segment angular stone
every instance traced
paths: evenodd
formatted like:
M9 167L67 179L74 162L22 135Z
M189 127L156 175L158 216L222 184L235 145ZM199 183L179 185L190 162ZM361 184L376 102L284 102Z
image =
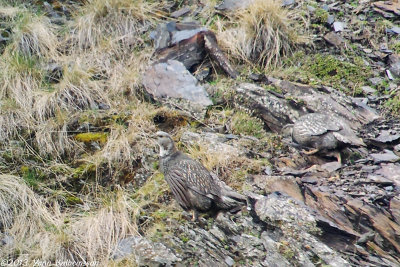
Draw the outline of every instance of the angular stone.
M325 192L321 192L320 190L316 189L311 186L306 186L305 203L310 207L318 211L323 217L336 223L337 227L343 231L349 234L349 235L358 236L358 234L353 228L352 224L348 218L343 212L341 208L338 204L338 199L335 195Z
M400 224L400 196L396 196L392 198L390 202L390 211L395 221L399 224Z
M329 43L333 45L338 47L344 43L344 39L340 36L334 32L328 32L324 37L325 40Z
M366 95L371 95L375 93L376 93L377 90L369 86L362 86L361 88Z
M400 225L396 224L395 222L391 220L383 213L377 208L366 203L364 203L360 200L353 199L353 200L347 202L345 205L353 210L360 215L366 216L372 225L381 235L384 238L396 249L399 254L400 252Z
M159 24L156 29L156 30L151 32L150 34L150 38L154 40L154 46L156 50L160 49L165 48L170 44L171 37L170 36L170 31L167 29L169 28L168 25L170 24L166 23L168 24Z
M396 186L400 186L400 165L396 163L382 163L381 166L381 168L374 172L374 174L379 175L393 182Z
M342 167L342 164L336 161L332 162L329 162L322 165L321 166L322 169L328 171L328 172L332 172L336 171Z
M166 266L164 265L170 266L175 263L176 263L182 260L177 257L166 247L160 243L154 243L140 236L133 236L120 240L113 254L113 260L121 259L134 255L136 262L139 266L156 264L157 266L161 265Z
M335 32L339 32L344 30L345 26L346 25L342 22L337 21L333 23L333 27Z
M254 0L224 0L224 1L215 7L215 9L222 11L233 11L238 9L245 8L251 4Z
M396 141L400 139L400 133L394 132L390 130L382 130L379 135L378 137L371 139L374 141L382 143L390 143L394 141Z
M189 7L184 7L180 9L171 13L171 17L176 18L178 18L187 14L192 11L191 10Z
M399 76L400 78L400 57L399 55L395 55L391 54L393 55L389 55L388 59L389 69L393 76L398 78Z
M373 85L377 85L381 83L383 80L381 77L372 77L374 78L370 78L369 80Z
M257 175L253 175L254 182L259 188L264 189L266 193L272 193L277 191L286 194L299 201L304 203L304 199L300 189L294 177L292 176L279 176Z
M293 5L295 2L295 0L282 0L282 5L283 7Z
M180 61L173 60L169 60L165 63L158 63L150 67L145 73L143 79L143 83L147 92L160 101L166 101L170 98L178 100L180 99L184 99L190 102L194 106L204 108L212 104L212 102L204 88L198 84L198 82Z
M395 14L399 16L400 14L400 4L399 2L391 1L377 1L379 2L374 2L373 5L378 8L385 11L389 12L393 12Z
M335 19L336 18L332 15L328 15L327 22L330 26L331 25L334 23Z
M400 160L400 157L393 153L393 151L388 150L384 150L384 153L374 153L370 154L370 155L374 161L374 163L391 162L395 162L399 160Z

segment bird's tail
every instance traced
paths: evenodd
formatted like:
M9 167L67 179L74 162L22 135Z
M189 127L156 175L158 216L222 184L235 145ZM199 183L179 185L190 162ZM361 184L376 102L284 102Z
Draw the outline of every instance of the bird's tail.
M231 212L236 212L240 210L242 206L248 205L247 204L247 198L239 193L235 192L232 188L227 185L222 181L218 179L216 175L212 173L211 175L220 187L221 191L220 192L220 197L219 201L216 202L216 205L219 209L228 210Z

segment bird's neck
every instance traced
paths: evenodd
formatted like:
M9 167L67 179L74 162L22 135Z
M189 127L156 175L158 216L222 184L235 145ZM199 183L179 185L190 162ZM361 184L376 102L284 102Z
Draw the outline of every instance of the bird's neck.
M162 158L167 157L171 155L177 151L177 150L174 144L171 145L167 147L160 146L160 157Z

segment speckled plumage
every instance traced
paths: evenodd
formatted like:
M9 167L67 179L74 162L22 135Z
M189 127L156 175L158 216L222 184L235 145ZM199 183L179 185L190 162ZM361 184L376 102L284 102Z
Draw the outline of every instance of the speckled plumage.
M351 128L344 120L332 115L317 113L311 113L301 116L291 127L291 134L292 140L303 147L317 149L318 151L325 152L332 150L338 149L345 146L363 146L365 145L361 139L359 139Z
M239 205L243 205L246 199L241 195L233 191L215 176L210 173L201 163L191 158L185 154L177 150L171 137L166 132L157 132L158 140L157 140L160 147L160 170L164 175L176 200L183 209L188 210L200 211L204 212L214 209L233 209Z

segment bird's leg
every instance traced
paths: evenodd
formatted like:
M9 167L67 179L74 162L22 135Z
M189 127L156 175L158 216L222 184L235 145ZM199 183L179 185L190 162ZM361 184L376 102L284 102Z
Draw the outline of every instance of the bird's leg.
M192 221L194 222L198 221L198 215L199 215L197 210L193 210L193 214Z
M318 148L308 151L302 150L303 153L307 155L312 155L318 152L320 150Z

